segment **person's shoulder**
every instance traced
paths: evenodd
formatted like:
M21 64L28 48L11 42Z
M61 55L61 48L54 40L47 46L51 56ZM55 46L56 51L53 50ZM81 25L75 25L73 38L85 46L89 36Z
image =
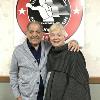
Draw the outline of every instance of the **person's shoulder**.
M23 44L24 43L20 44L16 46L15 45L14 52L18 52L23 48Z
M77 52L71 51L67 51L69 52L68 55L66 53L67 58L68 56L69 62L69 63L72 62L70 63L74 63L74 62L78 64L81 63L79 64L84 64L86 67L86 61L84 56L82 52L80 50ZM83 67L84 67L84 66L83 65Z
M71 51L70 50L68 51L70 56L79 57L84 57L83 53L79 50L78 52L76 51L77 52Z

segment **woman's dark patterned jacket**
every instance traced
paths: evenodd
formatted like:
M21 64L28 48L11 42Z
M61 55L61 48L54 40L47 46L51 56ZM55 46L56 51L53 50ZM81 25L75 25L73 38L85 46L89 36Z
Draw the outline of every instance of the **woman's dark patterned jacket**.
M47 87L46 91L45 98L44 100L91 100L90 94L89 83L89 76L86 67L86 63L83 54L82 55L81 51L77 52L73 52L68 50L68 46L67 44L61 47L56 48L52 47L48 55L47 64L47 71L50 72L51 72Z

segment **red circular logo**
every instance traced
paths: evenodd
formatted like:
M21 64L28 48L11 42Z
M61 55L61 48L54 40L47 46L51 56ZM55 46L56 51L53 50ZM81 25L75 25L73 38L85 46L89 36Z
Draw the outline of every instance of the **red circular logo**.
M48 0L19 0L17 1L16 10L16 18L19 26L23 32L24 33L26 32L26 28L27 24L31 21L38 20L36 21L40 21L44 28L44 31L47 32L48 32L48 28L54 23L57 22L61 22L63 24L68 35L66 38L66 39L72 36L77 30L81 22L83 14L83 7L81 3L81 0L53 0L48 2Z

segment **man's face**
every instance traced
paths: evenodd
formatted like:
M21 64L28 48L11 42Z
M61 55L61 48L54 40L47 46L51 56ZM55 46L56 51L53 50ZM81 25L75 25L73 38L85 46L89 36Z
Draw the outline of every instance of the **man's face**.
M28 39L32 45L34 47L38 45L39 45L40 41L41 42L43 35L43 33L41 29L39 24L35 24L34 23L30 24L30 25L27 31L26 35Z

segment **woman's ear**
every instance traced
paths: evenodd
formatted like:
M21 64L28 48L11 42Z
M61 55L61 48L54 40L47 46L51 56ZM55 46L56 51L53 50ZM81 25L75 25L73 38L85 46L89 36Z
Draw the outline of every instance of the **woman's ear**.
M25 34L26 36L28 33L28 31L26 31Z
M66 32L64 36L65 40L65 42L68 36L68 34Z
M44 33L43 37L44 39L45 40L49 41L50 40L49 33Z
M66 40L66 38L68 37L64 36L65 42Z

